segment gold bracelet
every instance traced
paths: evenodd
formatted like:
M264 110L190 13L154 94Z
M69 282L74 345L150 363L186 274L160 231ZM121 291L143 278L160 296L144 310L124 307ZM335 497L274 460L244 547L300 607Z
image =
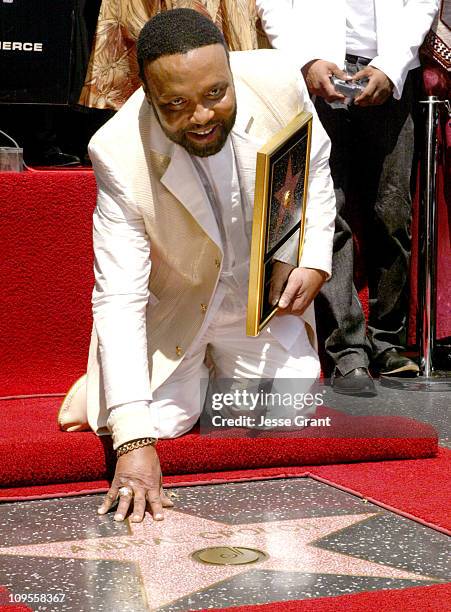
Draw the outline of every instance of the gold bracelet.
M151 445L151 446L155 446L157 442L157 438L143 438L139 439L133 440L119 446L116 451L117 458L127 453L140 448Z

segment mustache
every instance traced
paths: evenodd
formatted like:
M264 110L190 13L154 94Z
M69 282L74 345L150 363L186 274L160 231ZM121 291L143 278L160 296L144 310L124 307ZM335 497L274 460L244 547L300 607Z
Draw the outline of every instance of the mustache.
M222 121L216 121L216 122L205 125L199 126L201 125L193 126L192 126L183 130L184 133L194 131L203 130L201 131L207 130L211 128L218 127L224 127L224 122Z

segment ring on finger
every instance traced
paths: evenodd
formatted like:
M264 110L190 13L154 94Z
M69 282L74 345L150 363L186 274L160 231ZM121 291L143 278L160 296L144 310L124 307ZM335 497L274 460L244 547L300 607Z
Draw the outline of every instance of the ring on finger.
M133 494L133 490L130 487L126 486L122 486L124 487L120 487L118 491L120 497L126 496L130 496L130 498Z

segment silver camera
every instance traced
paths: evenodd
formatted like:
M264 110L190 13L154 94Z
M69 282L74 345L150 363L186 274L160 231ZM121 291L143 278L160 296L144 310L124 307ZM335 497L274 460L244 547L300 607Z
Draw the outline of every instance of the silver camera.
M341 101L335 101L329 103L332 108L344 109L348 108L353 101L365 88L368 82L368 79L364 79L356 81L347 81L331 75L330 79L332 84L337 92L345 96L345 100Z
M331 76L330 79L336 91L341 94L348 98L354 99L356 97L362 92L366 85L361 82L363 81L346 81L334 76Z

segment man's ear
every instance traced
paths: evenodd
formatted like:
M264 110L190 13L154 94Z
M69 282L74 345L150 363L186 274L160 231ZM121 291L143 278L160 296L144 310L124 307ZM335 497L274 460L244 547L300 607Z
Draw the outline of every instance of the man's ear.
M150 93L145 83L142 83L142 88L144 92L147 101L151 106L152 104L150 94Z

